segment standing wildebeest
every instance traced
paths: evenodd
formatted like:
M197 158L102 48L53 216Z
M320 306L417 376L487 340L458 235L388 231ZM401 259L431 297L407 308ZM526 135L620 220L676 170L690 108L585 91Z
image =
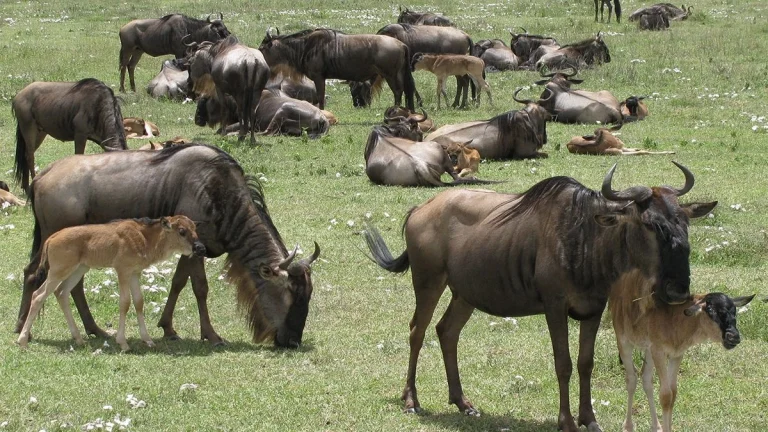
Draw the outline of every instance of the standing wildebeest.
M486 71L494 70L503 71L508 71L517 69L520 63L519 57L500 39L493 39L491 40L482 40L474 44L472 51L472 55L480 58L484 61Z
M598 3L600 3L600 21L603 21L604 8L607 6L609 12L608 17L608 23L610 23L611 18L611 14L613 9L611 6L610 0L594 0L595 10L595 22L598 22ZM621 14L622 10L620 0L613 0L615 7L616 21L620 24Z
M469 415L478 415L477 410L462 391L457 364L457 345L460 333L476 308L493 316L511 317L544 314L549 328L560 394L559 429L570 432L578 430L571 413L569 387L572 365L569 349L568 316L580 321L578 366L580 394L578 422L592 432L600 430L592 406L591 381L596 336L609 294L628 273L640 274L649 291L644 294L674 305L690 299L689 244L687 230L690 218L705 216L717 203L678 204L678 199L693 187L694 177L688 169L678 165L685 175L686 181L684 188L635 186L622 191L611 189L615 165L605 178L600 192L591 190L570 177L554 177L541 181L522 194L506 194L483 190L449 190L408 212L404 226L406 250L395 259L375 228L363 232L376 264L389 271L403 273L410 267L416 299L416 308L410 324L410 353L406 384L402 396L407 411L420 411L416 385L416 365L427 327L446 286L450 287L453 296L437 328L447 376L450 402Z
M556 50L543 55L535 64L535 69L540 71L545 67L551 71L561 70L569 68L580 69L596 64L609 63L611 60L609 50L602 37L600 32L595 38L591 38L572 44L563 46Z
M480 99L480 94L484 91L488 94L489 102L493 106L492 94L489 86L483 77L485 64L483 60L477 57L469 55L445 54L426 54L419 52L413 55L412 65L412 71L422 70L426 70L433 73L437 78L437 107L440 108L440 99L441 93L445 100L446 108L448 105L448 98L446 90L446 80L448 76L455 76L458 78L462 76L469 76L478 92L475 102L479 107Z
M196 93L215 98L220 101L225 101L225 95L232 96L236 102L239 124L239 140L243 140L249 131L251 135L251 142L255 141L254 134L255 128L252 124L255 106L258 106L261 95L270 77L270 69L261 52L240 43L233 34L215 43L205 42L199 45L197 50L188 57L190 87ZM226 130L227 124L222 124L222 130ZM226 109L226 104L221 103L222 109ZM222 113L222 120L228 117Z
M194 42L198 43L206 41L214 42L227 37L230 33L222 21L222 14L218 20L211 20L210 16L205 20L199 20L179 14L171 14L158 19L150 19L134 20L120 28L119 35L121 41L120 58L120 91L125 92L124 84L126 68L128 71L131 90L135 92L134 71L139 60L144 53L154 57L164 55L173 54L177 59L185 57L187 47L182 41L185 37L187 43Z
M173 60L167 60L163 62L160 72L151 80L147 86L147 93L156 98L164 97L176 100L184 100L189 92L188 83L189 73L185 66L183 70L179 65L180 59Z
M521 29L526 33L518 34L514 33L510 30L509 32L511 36L510 44L510 48L519 58L520 64L529 64L531 70L539 58L548 52L558 49L560 46L555 38L537 35L530 35L525 28Z
M448 18L444 16L429 12L424 13L420 13L412 11L407 8L404 11L401 6L399 9L400 13L396 22L399 24L427 25L432 26L455 27L455 24Z
M470 54L473 43L471 37L463 31L450 27L442 27L423 25L397 24L390 24L378 30L377 34L390 36L401 41L407 45L411 54L419 53L432 54L456 54L463 55ZM462 99L461 108L466 107L470 78L466 77L457 77L457 93L453 105L455 107L459 106L460 95ZM421 97L416 90L416 98L421 106ZM475 98L475 90L473 86L472 97Z
M670 21L686 20L690 16L692 7L687 8L683 4L681 9L669 3L659 3L651 6L641 8L632 13L629 17L629 22L639 20L643 15L661 13Z
M504 113L485 121L474 121L442 126L425 138L448 146L452 142L466 142L472 140L466 147L478 150L483 159L519 159L547 157L547 154L539 151L547 141L546 122L550 117L546 110L529 100L517 100L517 93L522 89L517 89L513 96L516 101L526 105L523 109Z
M137 316L141 339L151 348L154 344L147 331L144 318L142 289L139 284L142 270L177 253L189 256L194 254L200 257L205 256L205 248L198 238L194 222L184 216L173 216L157 219L130 219L113 221L107 224L89 224L64 228L50 236L43 245L38 274L47 275L45 282L33 295L29 314L17 341L21 348L27 348L31 327L47 297L54 292L67 322L71 334L77 345L86 344L72 316L69 300L70 291L91 268L115 268L118 278L119 300L119 323L116 340L123 351L131 350L125 337L126 317L132 298Z
M259 48L273 71L286 67L302 74L314 81L320 109L325 107L325 79L334 78L352 81L364 81L376 78L385 80L394 94L395 105L401 105L403 92L405 92L406 107L414 111L413 95L416 90L410 68L410 52L407 46L401 42L377 35L349 35L330 29L301 30L295 34L271 36L269 29Z
M229 155L216 147L197 144L170 146L157 152L135 151L69 157L53 163L36 178L32 185L31 194L35 222L31 260L25 270L25 282L16 330L20 331L28 312L32 293L41 282L33 274L39 263L41 245L55 232L63 228L88 223L105 223L115 219L184 215L197 222L197 232L209 258L228 253L229 280L236 285L238 303L244 311L255 342L272 339L277 346L297 347L301 342L312 291L310 265L319 255L319 247L309 259L294 260L296 251L288 252L268 212L260 185L245 175L239 164ZM190 278L199 309L201 337L216 345L224 342L211 325L207 306L208 286L202 257L181 257L173 277L168 299L158 326L162 327L166 338L177 339L172 320L179 294ZM106 335L95 323L86 304L81 281L71 292L88 334Z
M584 80L572 78L577 72L571 73L555 73L543 76L550 78L535 82L539 85L546 85L538 103L552 115L554 121L565 123L621 123L623 119L619 101L608 91L591 92L582 90L571 90L571 84L580 84Z
M35 177L35 164L34 153L40 146L47 134L60 141L75 141L75 154L83 154L87 140L95 142L106 151L127 149L122 116L118 101L111 89L102 82L92 78L88 78L75 82L33 82L17 93L12 102L12 111L17 120L15 164L15 177L26 192L29 187L30 176Z

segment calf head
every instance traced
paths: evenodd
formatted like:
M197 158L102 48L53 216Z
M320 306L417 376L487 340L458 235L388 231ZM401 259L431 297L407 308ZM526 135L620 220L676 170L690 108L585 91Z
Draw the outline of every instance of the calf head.
M0 190L4 190L5 191L10 192L10 191L9 187L7 183L3 181L0 181Z
M754 295L734 298L733 299L722 293L710 293L705 295L700 295L694 296L693 304L684 310L685 315L691 317L699 316L703 311L708 319L704 319L702 323L707 334L714 342L721 342L726 349L734 349L740 342L740 334L736 324L737 307L742 307L749 303L755 296Z
M474 140L470 140L466 142L451 142L447 144L441 143L444 149L450 158L456 172L461 176L472 176L479 172L479 165L481 158L479 152L475 149L467 147Z
M172 245L184 255L193 255L201 257L205 256L206 249L202 242L200 241L196 232L196 226L194 222L187 217L182 215L163 217L160 221L163 229L174 241Z

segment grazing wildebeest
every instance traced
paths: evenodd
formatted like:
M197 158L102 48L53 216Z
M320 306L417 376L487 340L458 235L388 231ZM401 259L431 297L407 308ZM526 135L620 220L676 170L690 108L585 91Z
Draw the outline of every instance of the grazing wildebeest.
M625 122L637 121L638 120L643 120L649 113L647 105L642 101L645 97L630 96L624 101L620 102L620 107L621 113Z
M645 30L658 31L667 29L670 26L668 18L666 17L664 13L658 10L654 10L653 12L646 13L641 16L638 22L638 28L641 30Z
M604 8L607 6L609 12L608 17L608 24L611 20L611 14L613 9L611 6L610 0L594 0L595 10L595 22L598 22L598 3L600 3L600 21L603 21ZM622 9L621 8L620 0L613 0L615 8L616 19L617 23L620 23Z
M679 306L661 303L647 294L651 291L647 279L636 271L625 274L610 293L609 303L621 360L624 366L628 396L627 411L622 431L632 432L634 428L632 417L634 395L637 384L637 376L633 360L633 350L636 346L644 355L642 370L643 388L648 399L652 431L672 432L672 414L677 394L677 376L683 356L690 347L709 341L720 343L727 350L735 348L741 341L737 323L737 308L745 306L753 299L755 295L733 298L721 293L698 294ZM663 419L663 429L656 414L653 384L653 373L654 367L658 373Z
M399 9L400 13L397 20L397 24L402 24L425 25L434 26L455 27L455 24L448 18L444 16L429 12L424 13L420 13L412 11L407 8L404 11L401 6Z
M10 192L10 189L7 183L3 181L0 181L0 207L4 208L4 207L12 205L22 206L26 205L26 201L20 199Z
M548 78L536 82L536 84L545 86L538 103L552 115L554 121L565 123L621 123L623 119L621 112L619 101L608 91L591 92L582 90L571 90L571 84L580 84L584 80L572 78L577 72L568 73L560 72L542 76Z
M87 140L95 142L106 151L127 149L123 120L118 100L111 89L102 82L92 78L88 78L75 82L33 82L17 93L12 102L12 111L17 120L15 164L15 178L26 192L29 187L30 177L35 178L35 162L34 153L40 146L47 134L60 141L75 141L75 154L83 154Z
M570 68L577 69L582 69L595 64L609 63L611 60L609 50L602 37L600 31L595 38L591 38L572 44L563 46L554 51L544 54L535 64L535 68L540 71L544 68L553 71Z
M465 179L459 176L449 155L441 144L433 141L421 141L421 133L412 121L401 120L399 124L390 126L375 126L370 134L365 148L366 174L373 183L384 185L411 186L450 186L462 184L475 184L488 183L472 178ZM442 173L448 173L453 179L453 183L446 183L441 180Z
M147 91L152 97L157 98L165 97L170 99L179 100L184 100L189 93L188 83L189 73L185 66L183 69L179 62L184 60L175 59L164 61L160 72L151 80L147 86Z
M370 106L373 96L373 84L368 81L350 81L349 83L353 106L356 108L362 108Z
M422 114L418 114L411 111L404 107L398 106L391 106L384 111L384 124L392 124L392 122L399 122L401 118L405 119L412 122L416 122L420 131L423 133L427 133L434 129L434 121L428 118L427 114L422 108Z
M207 258L228 254L228 278L237 286L237 301L244 312L255 343L271 339L279 347L297 347L301 342L312 291L310 264L320 255L318 246L310 258L295 260L296 251L288 252L268 212L260 185L245 174L239 164L229 155L216 147L199 144L176 145L156 152L144 151L116 152L84 156L73 156L54 162L36 178L32 185L31 196L35 219L31 260L25 270L25 282L16 330L20 331L28 312L32 293L42 281L33 274L40 261L40 247L53 233L65 227L93 223L105 223L115 219L184 215L197 222L197 232L206 249ZM201 337L214 344L224 343L211 324L207 306L208 286L202 257L181 257L173 277L166 306L158 324L166 338L177 339L172 320L178 296L190 277L199 309ZM106 335L95 323L86 304L81 281L71 292L88 334Z
M376 78L380 85L381 78L386 81L394 95L395 105L400 105L404 92L407 108L414 110L413 96L416 88L410 69L410 52L407 46L401 42L377 35L348 35L336 30L327 29L303 30L289 35L272 35L268 29L259 49L260 49L273 71L287 67L306 76L314 82L320 109L325 108L325 79L332 78L353 81L364 81Z
M314 82L305 76L297 74L293 77L286 77L281 74L277 74L268 80L266 87L268 89L276 89L281 91L291 98L306 101L313 104L318 104L319 101L315 87Z
M519 57L500 39L493 39L491 40L482 40L474 44L472 51L472 55L481 58L484 62L486 71L498 70L499 71L509 71L517 69L520 63Z
M70 291L91 268L115 268L118 279L119 301L119 325L115 339L123 351L130 350L125 334L126 316L132 299L137 316L141 339L151 348L154 344L147 331L144 318L142 289L139 284L142 270L157 262L167 259L176 252L188 256L194 254L199 257L205 257L205 248L198 238L194 222L185 216L173 216L157 219L131 219L119 220L104 224L90 224L68 227L56 232L48 238L43 246L38 271L39 276L47 274L46 282L33 294L29 313L17 341L22 349L27 348L31 327L47 297L54 291L76 345L85 345L84 341L72 315L69 300Z
M621 128L621 124L610 128L599 128L595 130L593 135L575 136L565 145L570 153L578 154L601 155L623 155L627 156L632 155L669 154L674 154L674 151L658 151L658 152L642 150L634 148L627 148L622 141L611 133Z
M555 38L538 35L530 35L525 28L521 29L525 32L521 34L512 33L511 29L509 32L511 36L510 47L514 54L518 56L520 60L520 64L530 64L531 69L539 58L548 52L560 48L560 46Z
M261 95L270 77L270 68L260 51L240 43L233 34L215 43L205 42L196 46L197 50L188 56L190 87L195 93L215 98L220 101L224 100L226 95L233 97L237 107L238 119L240 127L238 136L238 140L243 140L249 131L251 135L251 143L255 141L255 129L252 124L255 106L258 106ZM227 124L222 123L222 129L226 130ZM222 113L221 119L227 119L226 115ZM224 110L227 104L222 104Z
M634 186L619 192L611 188L615 165L605 177L601 191L591 190L570 177L554 177L541 181L522 194L507 194L484 190L452 190L443 192L408 213L404 225L406 250L395 259L379 233L371 227L363 232L374 261L387 271L402 273L410 268L416 299L416 308L410 324L410 352L406 384L402 395L406 412L420 411L416 385L416 367L426 330L446 286L450 286L452 298L437 328L447 376L450 402L469 415L478 415L477 410L463 392L457 365L457 345L460 332L476 308L495 316L510 317L544 314L549 328L560 395L559 430L577 432L569 401L569 384L572 368L569 348L568 316L580 321L578 366L579 378L579 423L592 431L599 431L592 405L591 382L596 336L609 294L628 272L640 275L649 291L644 293L671 305L689 301L690 270L687 228L690 218L705 216L717 203L679 204L678 199L693 187L694 177L688 169L678 164L687 179L684 188Z
M469 55L445 54L426 54L418 52L414 54L411 65L413 71L426 70L437 76L437 107L440 108L440 99L441 93L445 100L446 108L448 105L448 98L445 85L448 76L455 76L458 78L462 76L469 76L475 87L479 89L475 102L479 107L480 99L480 94L484 91L488 94L489 102L493 106L492 94L489 86L483 77L485 64L483 60L477 57Z
M518 88L513 96L516 101L525 104L524 109L503 113L486 121L475 121L443 126L428 135L426 139L447 145L451 142L464 142L473 141L466 147L478 150L481 157L487 159L519 159L547 157L546 153L539 151L547 141L546 122L550 117L546 110L529 100L521 100L517 99Z
M692 7L689 6L688 8L684 5L680 8L668 3L659 3L651 6L641 8L632 13L629 17L629 22L639 20L643 15L661 13L670 21L686 20L690 16Z
M419 53L432 54L456 54L463 55L470 54L473 43L471 37L463 31L450 27L442 27L422 25L398 24L390 24L378 30L377 34L390 36L401 41L407 45L411 54ZM461 108L466 107L470 80L469 77L457 78L457 93L453 105L455 107L459 106L461 96ZM421 106L421 97L416 90L416 98ZM474 100L475 94L474 86L471 93Z
M178 59L185 57L187 46L181 41L201 43L205 41L214 42L227 37L230 33L222 21L223 16L216 20L211 20L210 16L205 20L200 20L179 14L170 14L158 19L150 19L134 20L121 27L119 34L121 43L120 56L120 91L125 92L124 84L126 68L128 71L131 90L135 92L134 71L139 60L144 53L154 57L164 55L172 54Z

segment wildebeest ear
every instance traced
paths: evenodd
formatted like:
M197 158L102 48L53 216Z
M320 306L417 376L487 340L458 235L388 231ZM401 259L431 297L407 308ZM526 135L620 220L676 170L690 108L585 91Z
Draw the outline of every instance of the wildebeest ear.
M737 307L741 307L745 306L749 303L754 299L755 295L754 294L750 296L743 296L735 298L732 299L735 306Z
M614 214L608 214L604 215L594 215L594 219L597 224L603 227L607 227L614 226L618 223L618 215Z
M583 83L584 80L582 79L568 78L568 81L575 84L579 84Z
M702 217L706 215L713 210L718 203L718 201L715 201L707 203L690 203L681 205L683 211L687 214L689 218L697 218Z
M697 302L692 305L684 310L684 314L689 317L692 317L700 313L702 309L702 305Z
M161 217L160 221L162 225L163 228L167 229L171 229L171 224L168 218L164 217Z
M466 146L470 144L475 140L473 139L471 139L467 141L462 143L463 146Z
M545 79L543 80L539 80L534 82L534 84L539 85L544 85L549 82L549 79Z
M273 268L266 264L263 264L259 265L259 276L266 280L272 279L278 276L278 272L277 269L273 269Z

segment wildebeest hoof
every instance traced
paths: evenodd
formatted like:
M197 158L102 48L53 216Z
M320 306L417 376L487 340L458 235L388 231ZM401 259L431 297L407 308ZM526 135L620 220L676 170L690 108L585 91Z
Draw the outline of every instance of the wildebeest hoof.
M408 408L405 408L403 411L404 413L409 414L419 414L423 411L421 407L412 407Z
M589 424L587 428L588 432L602 432L602 430L598 424L597 422L593 422Z
M469 416L478 417L481 415L479 411L472 407L471 407L469 408L468 408L463 411L465 415Z
M84 339L82 338L78 338L80 339L75 339L75 344L78 346L84 346L86 343Z

